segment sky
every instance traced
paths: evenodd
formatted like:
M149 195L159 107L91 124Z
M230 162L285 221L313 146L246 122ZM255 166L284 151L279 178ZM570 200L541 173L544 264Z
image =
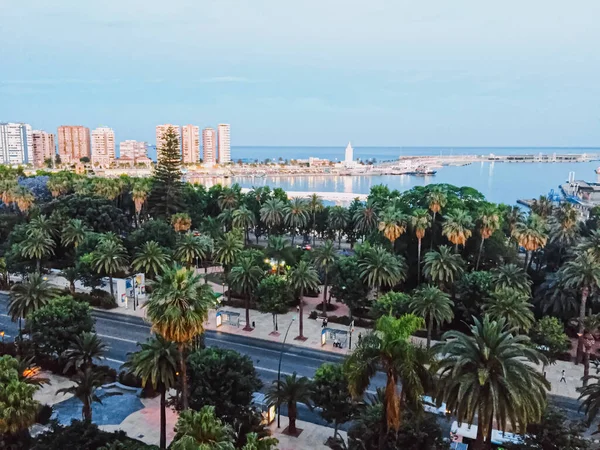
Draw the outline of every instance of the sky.
M270 145L345 146L350 139L354 146L600 146L600 26L600 3L596 0L507 0L499 1L463 0L298 0L192 0L117 0L89 1L73 0L0 0L0 121L28 122L35 128L55 131L59 124L112 127L118 141L129 139L155 141L155 125L163 123L215 126L219 123L230 123L232 145Z

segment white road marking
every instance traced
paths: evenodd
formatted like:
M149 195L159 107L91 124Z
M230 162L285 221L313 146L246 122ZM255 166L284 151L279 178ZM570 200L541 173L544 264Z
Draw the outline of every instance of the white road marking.
M137 341L136 341L128 339L116 337L102 334L97 334L97 336L103 337L105 338L118 340L131 343L137 344L139 342Z

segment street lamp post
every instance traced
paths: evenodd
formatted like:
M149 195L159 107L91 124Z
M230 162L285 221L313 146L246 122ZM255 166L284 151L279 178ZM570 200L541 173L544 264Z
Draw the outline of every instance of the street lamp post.
M295 316L293 316L288 327L283 340L281 348L278 369L278 376L277 381L278 393L279 395L280 386L281 366L285 343L289 332L291 327L295 320ZM278 397L277 412L277 427L280 428L280 408L281 404Z

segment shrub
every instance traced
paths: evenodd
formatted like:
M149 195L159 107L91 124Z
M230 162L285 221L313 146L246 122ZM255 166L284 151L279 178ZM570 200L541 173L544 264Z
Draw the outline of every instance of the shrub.
M9 355L15 357L16 357L17 353L17 347L15 342L1 342L0 340L0 356L5 355Z
M40 424L45 425L49 423L53 412L53 407L47 404L44 404L40 406L40 407L37 414L36 422Z
M308 318L311 319L315 320L317 319L319 314L318 313L318 312L314 310L310 312Z
M74 297L76 300L88 303L90 306L99 308L104 309L112 309L118 306L115 301L111 296L110 293L100 289L94 289L89 293L85 293L79 292L74 295Z
M108 366L104 365L94 365L94 370L100 374L104 377L105 383L111 383L117 381L117 374L116 370Z

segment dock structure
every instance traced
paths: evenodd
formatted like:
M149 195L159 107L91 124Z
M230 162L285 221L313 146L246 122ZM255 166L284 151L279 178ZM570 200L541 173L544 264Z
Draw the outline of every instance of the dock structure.
M424 165L430 167L453 165L462 165L480 162L530 163L548 163L581 162L600 161L600 153L544 153L518 154L512 155L498 155L493 153L481 155L472 154L458 155L434 155L402 156L398 160L384 161L374 164L378 167L392 167L397 165L401 162L411 162L415 165Z

